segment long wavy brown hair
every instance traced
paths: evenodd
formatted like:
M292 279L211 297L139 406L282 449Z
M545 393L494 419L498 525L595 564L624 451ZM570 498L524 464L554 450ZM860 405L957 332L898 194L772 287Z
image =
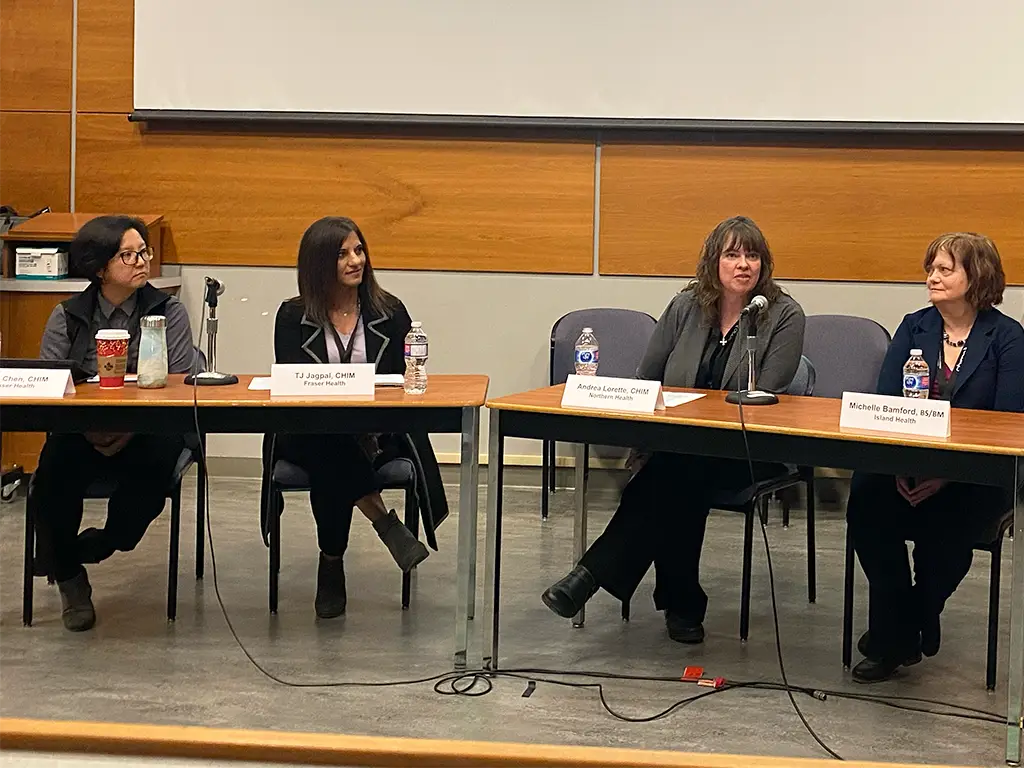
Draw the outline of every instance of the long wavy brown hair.
M704 241L696 268L696 278L683 290L692 291L709 323L718 322L722 287L719 277L719 263L721 255L728 249L743 248L747 253L760 253L760 271L758 279L747 299L759 294L764 296L772 305L783 292L773 279L774 261L766 238L754 221L746 216L734 216L719 223L711 232Z
M360 229L351 218L336 216L328 216L315 221L305 232L300 243L297 260L298 284L302 304L308 318L320 324L327 324L336 293L338 280L337 267L342 245L349 234L354 232L364 247L365 258L362 282L357 290L363 309L368 309L373 316L387 316L399 301L379 285L371 263L369 247Z

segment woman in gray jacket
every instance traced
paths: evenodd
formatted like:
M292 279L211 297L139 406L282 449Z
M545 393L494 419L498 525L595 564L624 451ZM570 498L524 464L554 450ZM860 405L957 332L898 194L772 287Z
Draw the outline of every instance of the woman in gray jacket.
M743 458L725 459L658 452L652 455L625 487L617 510L604 532L570 573L546 590L541 599L554 613L566 618L574 616L601 587L620 600L629 600L653 561L657 579L654 598L656 608L664 611L670 639L685 643L701 643L704 638L703 620L708 599L699 582L699 564L711 496L716 491L749 486L749 468ZM753 296L763 295L769 306L758 315L755 360L758 389L784 392L797 372L802 351L805 320L801 307L772 280L773 258L763 234L753 221L740 215L721 222L705 239L696 270L696 279L671 301L658 323L638 371L640 378L662 381L666 386L732 390L745 388L748 373L744 345L738 338L741 312ZM773 468L755 465L755 471L773 472Z

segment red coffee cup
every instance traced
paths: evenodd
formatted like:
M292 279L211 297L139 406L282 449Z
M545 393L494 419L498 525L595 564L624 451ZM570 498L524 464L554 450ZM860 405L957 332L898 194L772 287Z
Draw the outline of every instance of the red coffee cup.
M127 330L113 329L105 329L97 332L96 337L97 360L100 388L120 388L124 386L124 382L127 364L127 357L130 335Z

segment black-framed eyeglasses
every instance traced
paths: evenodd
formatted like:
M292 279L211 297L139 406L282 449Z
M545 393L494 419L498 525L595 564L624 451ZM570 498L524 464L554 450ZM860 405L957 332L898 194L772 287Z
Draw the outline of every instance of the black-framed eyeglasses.
M120 251L118 255L123 263L128 266L137 266L140 261L148 263L152 261L154 257L154 251L150 246L136 251L128 250Z

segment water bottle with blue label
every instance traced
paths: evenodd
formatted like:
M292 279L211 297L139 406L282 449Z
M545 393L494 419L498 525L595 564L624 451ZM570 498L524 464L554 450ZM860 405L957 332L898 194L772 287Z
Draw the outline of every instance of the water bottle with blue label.
M928 399L930 392L930 373L928 364L923 357L922 349L911 349L910 356L903 369L903 393L904 397L923 399Z
M595 376L598 368L599 347L592 328L585 326L575 345L575 374L585 376Z

